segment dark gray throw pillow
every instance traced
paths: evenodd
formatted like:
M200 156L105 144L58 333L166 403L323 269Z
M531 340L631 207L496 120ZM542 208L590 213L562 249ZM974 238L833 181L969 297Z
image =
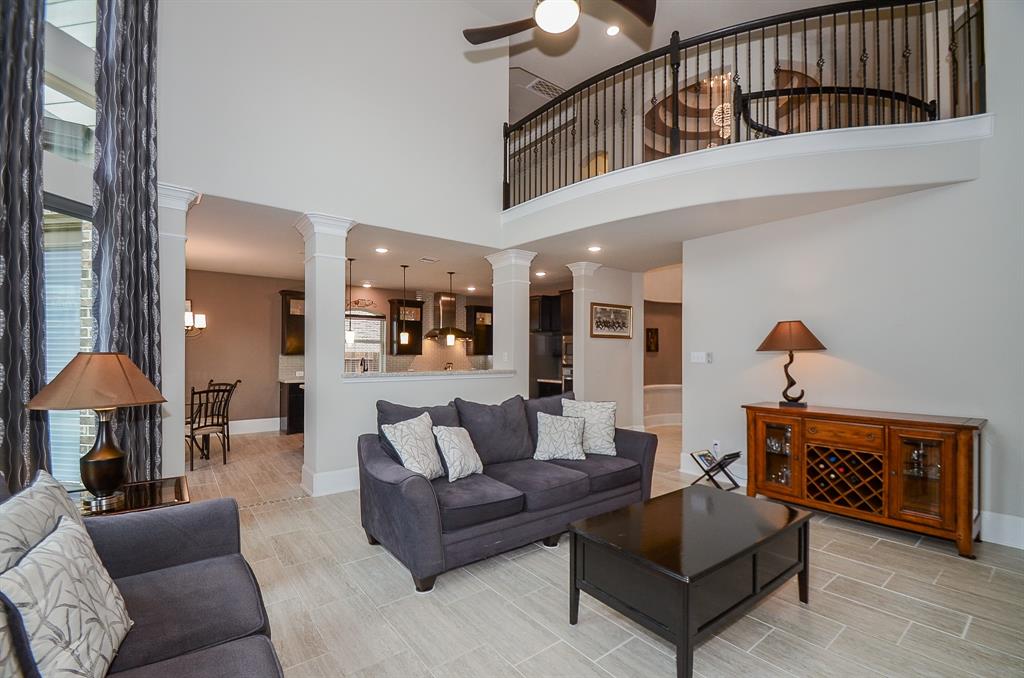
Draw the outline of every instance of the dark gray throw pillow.
M538 420L537 413L540 412L555 416L563 416L562 399L575 399L574 393L571 391L565 393L539 398L532 398L525 401L525 405L528 422L529 433L535 450L538 439Z
M429 414L433 426L441 426L456 427L460 426L458 411L453 404L424 407L413 407L397 404L382 400L378 400L376 404L378 414L377 421L379 438L386 452L397 462L402 463L399 455L383 433L381 426L388 424L394 424L418 417L425 412ZM443 456L441 456L442 465L444 463ZM447 466L444 470L447 474ZM438 452L440 457L440 448Z
M484 465L533 458L533 443L530 437L523 397L517 395L498 405L486 405L455 398L455 404L461 424L469 433L472 441Z

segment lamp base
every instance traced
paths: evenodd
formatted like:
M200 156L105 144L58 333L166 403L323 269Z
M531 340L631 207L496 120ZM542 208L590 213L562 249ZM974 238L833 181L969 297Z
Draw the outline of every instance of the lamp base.
M111 421L113 410L98 410L97 435L92 449L80 459L80 468L83 486L96 498L105 498L111 495L123 485L125 473L125 455L117 446L112 432Z
M797 402L783 401L779 401L779 406L782 407L801 408L805 408L809 405L805 402Z
M125 503L125 494L121 491L117 491L109 495L102 497L87 495L82 498L82 504L90 513L101 513L114 510L118 510L124 507Z

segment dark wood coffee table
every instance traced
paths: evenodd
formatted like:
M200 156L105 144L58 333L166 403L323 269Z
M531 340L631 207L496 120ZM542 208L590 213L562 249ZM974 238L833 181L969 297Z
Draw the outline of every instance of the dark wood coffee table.
M677 646L677 677L692 677L694 647L725 625L738 618L796 574L798 578L800 601L808 602L808 568L810 512L775 503L701 486L693 486L570 525L571 542L570 625L578 622L579 594L582 590Z

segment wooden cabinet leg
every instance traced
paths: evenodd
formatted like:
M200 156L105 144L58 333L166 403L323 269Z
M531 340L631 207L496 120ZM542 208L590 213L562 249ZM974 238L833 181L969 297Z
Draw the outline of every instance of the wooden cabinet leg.
M542 543L545 547L552 548L556 548L558 545L560 540L561 534L556 534L543 538Z
M693 674L693 649L691 643L687 642L684 646L677 646L677 678L692 678Z
M417 592L424 593L431 591L434 586L436 579L436 575L422 578L413 577L415 587Z
M365 531L366 537L369 545L379 545L378 540L371 534L367 531Z

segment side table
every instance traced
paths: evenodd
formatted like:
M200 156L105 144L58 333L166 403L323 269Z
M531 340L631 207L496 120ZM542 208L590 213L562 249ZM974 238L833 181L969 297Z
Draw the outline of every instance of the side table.
M73 491L69 493L83 516L102 516L141 511L182 504L186 504L190 502L187 480L184 476L177 476L148 481L143 481L125 484L121 489L124 495L124 502L117 507L106 510L93 510L86 501L93 496L86 490Z

